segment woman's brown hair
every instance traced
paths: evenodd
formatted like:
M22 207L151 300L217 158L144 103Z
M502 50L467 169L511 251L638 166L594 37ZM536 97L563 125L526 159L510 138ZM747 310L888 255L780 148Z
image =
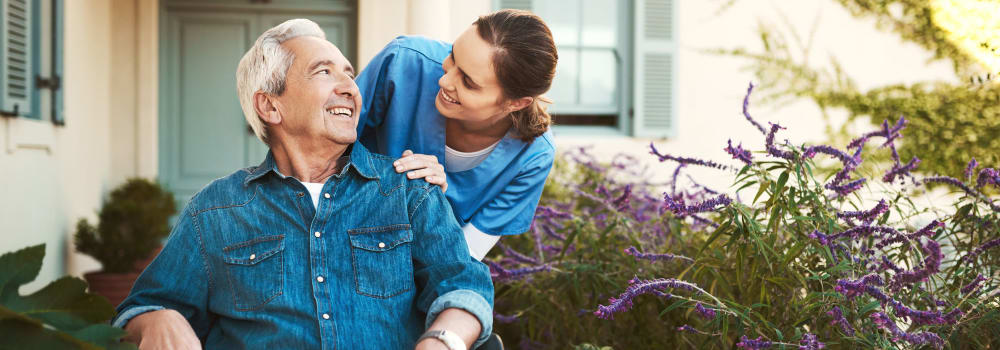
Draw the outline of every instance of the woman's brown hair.
M516 99L524 97L533 97L533 102L529 106L511 113L513 124L521 139L529 142L546 132L552 123L552 119L545 109L551 101L541 95L549 90L554 77L558 56L556 46L551 32L542 19L528 11L505 9L481 16L475 23L480 37L495 48L493 59L494 69L505 99Z

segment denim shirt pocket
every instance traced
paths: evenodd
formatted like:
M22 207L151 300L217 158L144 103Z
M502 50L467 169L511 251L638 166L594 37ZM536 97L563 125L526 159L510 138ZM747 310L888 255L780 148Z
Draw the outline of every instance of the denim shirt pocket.
M410 291L414 286L411 250L413 236L408 223L376 227L359 228L348 230L350 238L352 257L352 264L354 269L356 290L359 294L377 298L388 298Z
M283 255L284 246L283 235L261 237L228 246L223 249L223 260L226 265L227 277L234 295L234 305L237 311L251 311L259 308L283 293L284 270Z

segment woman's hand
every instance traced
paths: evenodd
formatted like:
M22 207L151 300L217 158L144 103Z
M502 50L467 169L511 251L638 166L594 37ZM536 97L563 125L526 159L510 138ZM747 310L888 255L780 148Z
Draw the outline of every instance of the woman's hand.
M412 179L424 178L429 183L441 186L442 192L446 192L448 186L445 171L443 165L439 163L437 158L431 155L415 154L410 150L405 150L400 159L396 160L393 164L397 173L407 172L407 178Z

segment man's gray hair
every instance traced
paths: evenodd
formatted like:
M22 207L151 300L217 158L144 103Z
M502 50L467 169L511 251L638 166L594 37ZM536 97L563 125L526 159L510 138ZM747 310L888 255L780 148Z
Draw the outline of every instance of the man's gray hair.
M277 96L281 95L285 89L286 74L294 59L294 54L280 44L286 41L299 36L311 36L325 39L325 32L314 22L307 19L293 19L284 22L264 32L240 61L237 70L236 79L238 96L246 121L258 138L267 145L268 137L264 123L258 115L254 107L254 94L259 91Z

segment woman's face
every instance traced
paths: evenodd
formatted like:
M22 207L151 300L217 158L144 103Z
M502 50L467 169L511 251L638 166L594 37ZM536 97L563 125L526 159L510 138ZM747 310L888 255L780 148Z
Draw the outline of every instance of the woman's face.
M441 65L445 73L438 81L440 88L435 103L439 112L447 118L475 122L486 122L492 124L500 120L512 111L502 95L502 90L497 79L492 62L492 58L495 48L480 37L474 24L461 34L453 44L453 51Z

